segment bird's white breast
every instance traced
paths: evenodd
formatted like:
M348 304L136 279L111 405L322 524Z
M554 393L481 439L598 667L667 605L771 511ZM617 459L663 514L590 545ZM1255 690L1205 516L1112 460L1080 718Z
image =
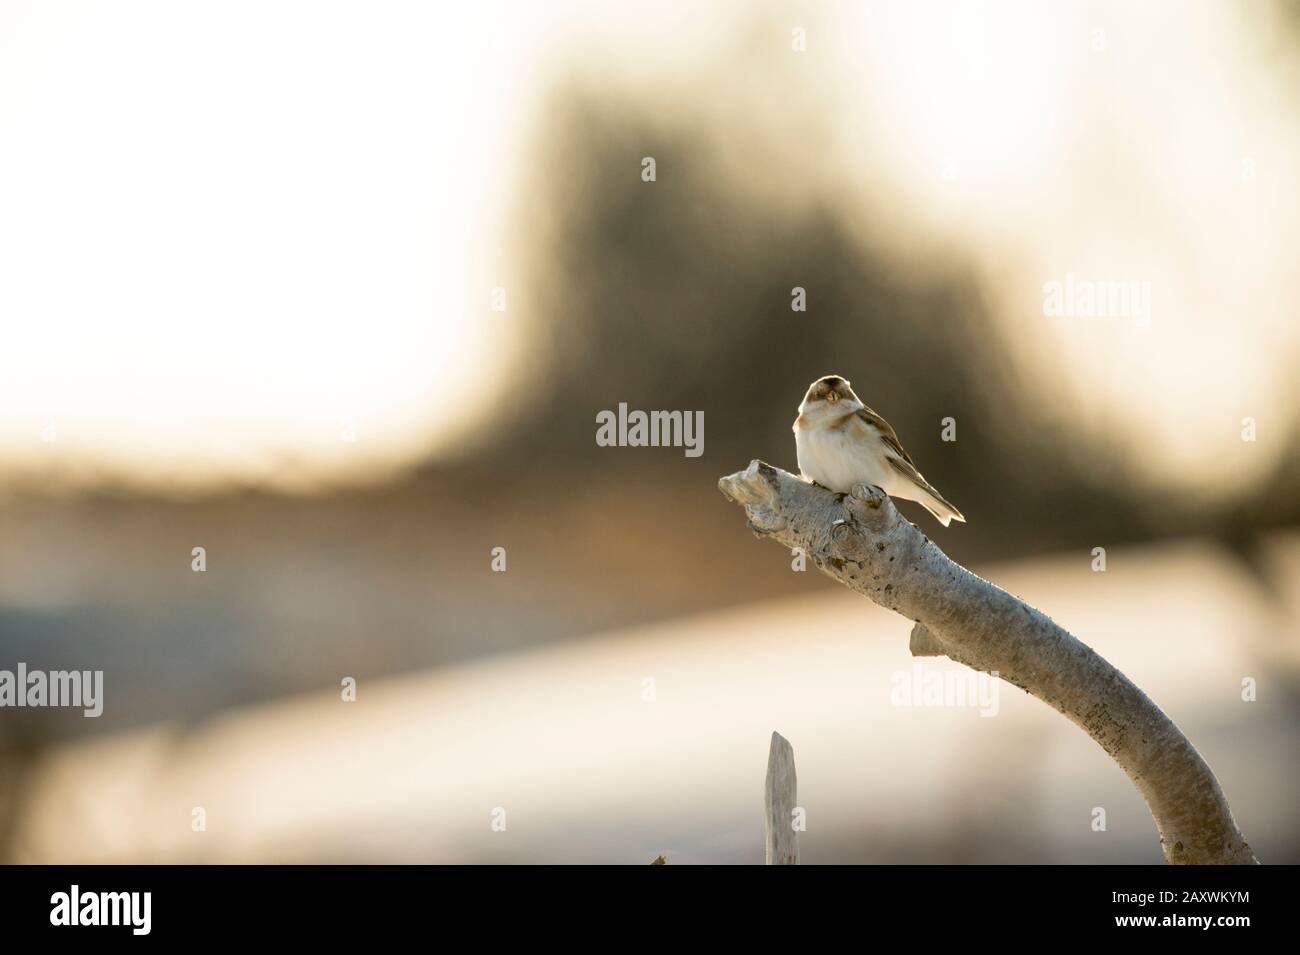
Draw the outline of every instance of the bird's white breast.
M795 427L796 448L799 467L805 476L834 491L847 493L855 483L866 483L885 488L893 483L893 476L885 459L883 446L877 434L871 429L853 420L839 428L822 423Z

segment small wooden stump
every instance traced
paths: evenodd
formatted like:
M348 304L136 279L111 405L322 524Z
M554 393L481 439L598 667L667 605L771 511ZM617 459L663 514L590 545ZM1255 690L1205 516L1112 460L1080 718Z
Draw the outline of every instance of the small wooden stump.
M799 865L797 832L793 828L793 813L797 804L797 779L792 745L777 732L772 732L765 786L765 833L767 865Z

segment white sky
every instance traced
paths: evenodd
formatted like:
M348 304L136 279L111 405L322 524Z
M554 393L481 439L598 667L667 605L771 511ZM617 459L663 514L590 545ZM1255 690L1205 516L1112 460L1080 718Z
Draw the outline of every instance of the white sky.
M254 479L351 470L414 458L465 418L451 401L489 355L500 356L508 317L489 310L496 230L527 60L518 40L524 20L478 4L178 3L4 3L0 13L0 463L11 472L82 469L187 482L225 475Z

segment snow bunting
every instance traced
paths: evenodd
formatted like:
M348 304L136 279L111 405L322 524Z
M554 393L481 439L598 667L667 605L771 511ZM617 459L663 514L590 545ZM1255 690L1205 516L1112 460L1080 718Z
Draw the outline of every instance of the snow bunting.
M964 516L924 479L899 441L894 430L885 419L863 404L844 378L827 374L812 384L799 407L799 414L793 425L799 467L803 476L833 491L847 493L855 483L865 483L878 487L891 496L920 503L946 527L953 520L965 522Z

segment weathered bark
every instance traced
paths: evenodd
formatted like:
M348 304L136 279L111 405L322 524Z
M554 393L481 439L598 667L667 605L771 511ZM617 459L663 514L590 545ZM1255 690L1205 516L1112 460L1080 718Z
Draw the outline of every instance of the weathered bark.
M797 806L797 778L792 745L777 732L772 732L765 784L765 853L767 865L799 865L798 837L793 825L793 811Z
M1249 864L1257 861L1233 819L1222 790L1205 761L1167 715L1110 663L1040 612L952 561L914 525L902 518L881 489L859 484L850 495L839 495L756 460L746 470L721 479L718 486L729 499L744 506L754 533L804 551L824 572L846 586L916 622L910 641L913 655L943 655L978 670L994 673L1052 706L1087 731L1126 772L1143 795L1157 825L1166 862L1188 864Z

